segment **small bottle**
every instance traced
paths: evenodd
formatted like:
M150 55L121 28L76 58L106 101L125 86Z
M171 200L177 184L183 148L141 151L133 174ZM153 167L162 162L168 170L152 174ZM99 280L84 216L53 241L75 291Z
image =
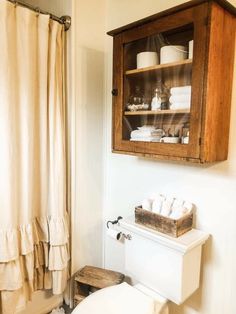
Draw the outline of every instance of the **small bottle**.
M161 99L161 110L168 110L169 108L168 95L164 92L160 95Z
M161 110L168 110L169 108L169 90L166 86L165 84L161 84L161 95L160 93L161 101Z
M152 111L161 110L161 102L160 91L157 87L154 91L154 95L152 99L151 105L151 109Z

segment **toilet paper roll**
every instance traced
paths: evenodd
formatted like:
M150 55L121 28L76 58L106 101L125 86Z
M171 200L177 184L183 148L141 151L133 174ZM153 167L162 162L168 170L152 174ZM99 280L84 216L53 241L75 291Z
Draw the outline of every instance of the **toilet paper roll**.
M122 233L117 231L118 230L112 229L108 229L107 231L107 235L111 238L119 241L121 238Z
M158 54L155 52L142 52L137 54L137 69L153 66L158 64L159 62L158 58Z

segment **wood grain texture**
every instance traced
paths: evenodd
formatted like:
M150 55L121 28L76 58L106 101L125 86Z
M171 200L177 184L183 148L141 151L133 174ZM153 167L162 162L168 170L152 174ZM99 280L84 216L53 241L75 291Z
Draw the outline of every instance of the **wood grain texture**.
M95 267L91 266L85 266L75 275L74 280L74 287L73 296L74 294L73 302L75 307L87 297L91 293L97 290L122 283L124 279L124 275L118 272L113 271Z
M132 29L150 22L155 20L178 12L183 10L188 9L193 7L204 3L209 3L213 1L209 0L192 0L194 1L189 1L185 3L166 10L150 16L140 20L121 27L108 32L106 33L109 35L114 36L122 32ZM231 4L227 1L223 0L216 0L213 2L217 3L223 8L232 14L236 16L236 8Z
M232 87L235 46L235 39L236 19L228 12L218 5L214 3L211 7L210 18L211 21L209 29L209 45L207 61L208 61L206 73L207 73L206 79L204 83L205 87L205 105L203 114L204 118L202 125L202 138L201 161L206 162L222 161L227 159L228 151L229 132L230 124L230 113L231 105Z
M85 266L85 267L81 269L75 278L75 282L76 281L83 284L100 289L114 285L116 285L122 283L124 279L124 275L121 273L109 270L99 268L91 266Z
M74 297L74 308L81 302L87 297L82 295L76 294Z
M207 31L208 19L209 7L207 3L205 3L198 7L195 7L193 12L194 18L194 43L193 54L192 77L192 103L191 108L190 131L190 141L188 147L188 151L187 156L191 158L200 158L200 141L201 135L202 113L202 109L204 105L203 99L204 83L204 78L206 74L206 65L204 61L207 49Z
M182 235L188 231L192 229L193 221L193 213L188 214L177 220L162 216L158 214L145 210L140 206L135 208L135 222L144 226L163 233L173 237L178 237Z
M235 17L215 1L200 1L192 6L167 16L154 19L124 31L114 37L114 61L113 88L118 90L117 96L113 96L113 152L153 158L160 160L188 161L205 163L219 161L227 159L231 102L235 39ZM144 89L146 94L150 94L159 78L167 86L175 86L192 85L192 98L190 114L176 114L171 117L168 113L154 114L150 111L142 113L125 111L129 96L137 85ZM193 60L184 65L166 66L162 65L146 69L134 69L136 56L147 40L147 37L163 32L179 41L182 30L187 36L194 35L194 45ZM147 124L154 125L159 128L168 123L174 123L190 129L190 139L188 145L145 142L130 142L130 132L140 126ZM182 68L191 67L188 73L181 70L174 73L175 67ZM136 47L133 43L138 43Z
M178 67L183 67L181 66L189 65L191 68L192 60L188 59L185 60L171 63L163 64L161 64L144 68L129 70L124 73L127 75L131 75L148 72L153 71L158 71L165 69L169 69L173 68L176 70L178 70Z
M118 35L119 36L114 37L113 44L113 89L116 89L118 93L117 96L113 96L113 100L112 121L113 119L112 140L113 138L112 144L113 148L118 147L120 142L122 138L122 125L123 103L123 55L122 36Z
M183 114L188 114L190 113L190 109L183 109L173 110L169 109L171 110L167 110L153 111L152 110L146 111L125 111L124 114L127 115L166 115Z
M185 163L189 162L198 164L201 163L201 162L200 158L196 158L180 157L164 155L164 154L162 155L146 153L140 153L127 151L121 150L112 150L113 153L125 155L130 155L138 157L141 157L152 160L167 161L174 161L178 162Z

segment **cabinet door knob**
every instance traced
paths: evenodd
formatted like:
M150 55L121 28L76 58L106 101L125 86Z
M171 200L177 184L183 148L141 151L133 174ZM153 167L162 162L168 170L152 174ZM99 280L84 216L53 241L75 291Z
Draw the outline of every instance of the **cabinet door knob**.
M112 92L113 97L114 96L118 96L118 89L113 89Z

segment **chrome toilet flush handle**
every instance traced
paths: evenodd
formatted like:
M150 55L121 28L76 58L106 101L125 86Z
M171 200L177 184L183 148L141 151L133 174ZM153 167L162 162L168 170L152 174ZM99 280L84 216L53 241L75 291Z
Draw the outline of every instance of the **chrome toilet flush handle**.
M116 237L117 240L122 240L123 237L125 240L130 240L128 241L132 240L132 236L130 234L126 234L122 232L119 232Z
M125 239L130 241L131 239L132 241L132 236L129 234L122 233L122 235Z

